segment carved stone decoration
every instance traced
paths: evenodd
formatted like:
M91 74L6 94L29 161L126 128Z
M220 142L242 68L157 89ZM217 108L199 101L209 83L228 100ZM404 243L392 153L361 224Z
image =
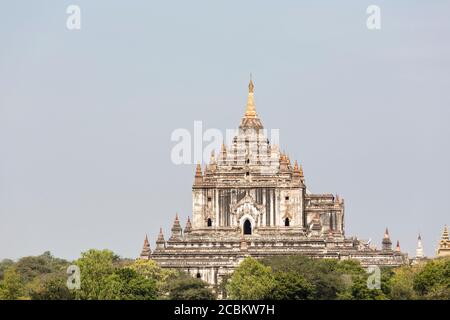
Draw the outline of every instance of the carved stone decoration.
M261 217L265 212L265 208L262 206L257 204L253 198L247 193L244 198L237 203L231 207L232 221L234 222L243 230L243 225L246 219L251 222L252 228L254 230L260 225Z

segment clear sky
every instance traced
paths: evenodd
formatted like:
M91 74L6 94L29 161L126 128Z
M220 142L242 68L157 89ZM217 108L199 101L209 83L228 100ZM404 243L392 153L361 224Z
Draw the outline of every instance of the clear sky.
M71 259L90 248L108 248L125 257L136 257L140 252L144 236L148 233L153 248L160 225L168 236L176 211L184 224L190 212L194 165L174 165L169 157L172 148L171 133L178 128L193 130L194 120L202 120L204 128L237 128L245 107L249 72L253 73L257 110L266 128L280 128L281 148L303 164L308 188L315 193L337 193L346 200L346 235L370 239L379 246L385 227L389 227L393 242L400 241L403 250L414 255L418 231L422 234L426 255L433 255L444 224L450 221L450 1L363 1L120 1L54 0L50 1L3 1L0 6L0 259L34 255L50 250L54 255ZM69 31L66 27L66 9L71 3L81 7L81 30ZM368 30L366 9L371 3L381 7L381 30Z

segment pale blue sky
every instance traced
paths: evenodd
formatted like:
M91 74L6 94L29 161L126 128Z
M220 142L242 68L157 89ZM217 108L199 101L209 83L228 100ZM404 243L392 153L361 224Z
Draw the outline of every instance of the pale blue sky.
M49 250L60 257L75 258L88 248L108 248L127 258L139 255L145 233L150 235L152 248L161 225L167 238L175 213L179 212L183 225L191 210L191 190L194 166L174 166L170 160L172 130L179 128L193 129L193 120L202 120L205 128L235 128L244 112L249 72L253 72L257 109L266 128L280 128L281 147L303 164L308 187L312 192L337 193L346 199L346 234L380 243L385 227L389 227L393 242L399 239L404 250L414 255L417 233L421 231L427 255L433 255L444 224L449 223L450 165L450 34L450 1L318 1L80 1L2 1L0 12L0 258L16 258ZM66 29L66 6L77 3L82 9L82 30L73 32ZM382 30L370 32L366 27L366 9L371 3L381 6Z

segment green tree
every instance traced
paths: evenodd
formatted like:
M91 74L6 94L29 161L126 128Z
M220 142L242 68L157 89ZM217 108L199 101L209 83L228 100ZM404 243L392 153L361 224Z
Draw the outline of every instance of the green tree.
M151 260L146 260L138 259L127 267L135 271L140 275L148 279L152 279L156 281L156 286L160 296L164 296L164 288L165 284L169 278L176 277L178 274L176 270L172 269L164 269L159 266L155 261Z
M417 299L418 297L413 287L413 282L414 276L420 267L420 266L402 266L393 270L393 276L389 280L389 286L390 290L389 295L390 299L397 300L408 300Z
M56 258L52 256L51 252L45 251L42 255L36 256L30 256L19 259L15 266L22 279L25 283L31 281L36 277L45 274L55 273L60 272L66 269L69 264L69 262L65 260Z
M435 299L450 300L450 257L446 258L436 259L428 262L414 275L413 282L413 287L417 294L426 299Z
M234 271L227 285L227 291L231 299L246 300L260 300L269 299L276 283L270 267L264 265L255 259L250 257L245 259Z
M115 272L114 261L118 259L111 250L98 250L93 249L82 253L80 258L74 263L80 267L81 288L75 292L77 298L88 300L99 300L104 299L110 295L108 291L112 289L108 282L111 276Z
M345 290L345 278L342 271L339 271L339 261L330 259L313 259L299 255L293 255L295 256L269 257L262 260L263 264L271 267L274 272L292 272L299 276L305 277L303 278L314 287L312 299L320 300L321 299L327 300L331 299L335 299L338 297L338 293ZM345 264L341 267L349 269L353 266L350 264ZM347 277L350 279L349 284L351 286L351 277Z
M303 300L312 299L314 296L314 286L307 281L304 277L293 272L278 272L274 274L275 283L274 288L270 294L269 298L275 300Z
M156 281L153 279L144 277L128 267L116 269L105 281L106 285L102 299L113 300L153 300L157 298L157 294Z
M0 263L0 280L2 280L4 275L4 273L6 270L14 265L14 261L10 259L3 259Z
M64 273L60 273L58 274L47 274L40 277L36 277L34 281L28 284L29 287L30 297L33 300L70 300L74 299L74 292L68 289L66 282L67 280L67 275Z
M213 300L216 298L214 294L210 288L208 288L208 284L200 279L193 278L192 276L184 272L178 272L175 277L172 277L166 280L166 283L163 290L163 296L160 296L161 299L178 300Z
M20 276L15 267L10 267L4 271L3 279L0 282L0 299L5 300L10 300L25 299L26 297L24 296L25 292L25 287L23 282Z

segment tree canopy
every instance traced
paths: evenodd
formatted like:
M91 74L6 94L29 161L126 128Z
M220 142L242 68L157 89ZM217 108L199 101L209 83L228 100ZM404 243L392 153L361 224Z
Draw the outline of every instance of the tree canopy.
M224 277L222 283L214 287L180 270L161 268L155 261L124 259L109 250L91 250L81 253L81 257L72 262L54 257L48 252L35 256L24 257L16 261L6 259L0 262L0 299L67 300L73 299L108 300L151 300L155 299L204 300L216 299L219 293L225 299L265 300L355 299L362 300L391 299L395 300L426 299L450 300L450 257L423 261L419 264L407 265L396 268L381 268L381 287L373 289L368 286L369 275L359 262L351 260L314 259L303 256L274 256L259 260L249 257L244 259L234 272ZM80 273L80 286L78 290L69 289L67 285L68 276L67 269L71 265L79 266Z

